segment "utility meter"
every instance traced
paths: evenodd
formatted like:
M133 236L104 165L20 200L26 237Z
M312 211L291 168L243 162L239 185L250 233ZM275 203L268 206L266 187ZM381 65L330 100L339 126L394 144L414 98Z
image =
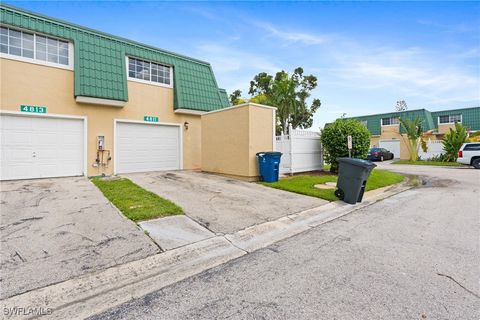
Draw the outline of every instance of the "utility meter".
M105 137L103 136L97 136L97 150L104 150L105 148Z

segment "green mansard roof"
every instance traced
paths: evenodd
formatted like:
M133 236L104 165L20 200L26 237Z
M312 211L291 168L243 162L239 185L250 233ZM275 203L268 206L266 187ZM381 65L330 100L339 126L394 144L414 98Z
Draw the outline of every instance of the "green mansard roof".
M210 64L206 62L181 55L80 26L20 9L8 5L0 4L0 22L6 25L47 34L72 41L74 45L75 96L84 96L124 101L128 101L127 78L125 56L132 56L151 61L173 66L174 72L174 109L181 108L202 111L210 111L228 107L229 103L225 90L219 89Z
M448 110L431 112L425 109L411 110L400 112L394 112L370 115L365 116L351 117L360 121L367 121L367 127L372 135L381 135L381 118L398 117L407 118L412 120L418 117L423 120L423 128L425 131L437 129L438 125L438 117L442 115L449 115L462 114L462 124L470 130L480 130L480 107L471 107L473 108L452 109ZM400 131L404 133L404 129L402 125Z

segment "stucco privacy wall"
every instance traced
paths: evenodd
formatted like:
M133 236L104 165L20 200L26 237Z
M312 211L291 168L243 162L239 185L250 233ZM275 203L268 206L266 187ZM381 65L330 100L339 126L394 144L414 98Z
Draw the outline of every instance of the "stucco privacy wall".
M18 112L20 105L39 105L47 107L47 115L52 114L83 116L87 117L87 175L112 174L113 170L114 158L107 168L96 168L92 166L96 158L96 137L103 134L107 140L105 148L112 151L112 158L114 153L114 119L121 119L142 121L145 115L158 117L160 122L181 124L181 129L183 133L183 169L199 169L201 165L201 132L200 115L183 115L174 113L173 102L173 89L152 85L128 81L129 100L123 108L97 105L79 104L75 102L74 93L74 71L5 59L0 59L0 107L2 111L6 110ZM184 122L189 122L188 131L183 127Z
M202 171L211 172L229 175L249 180L255 180L258 176L258 167L256 157L256 153L262 151L273 151L275 135L274 128L275 122L275 108L250 103L211 112L202 115Z

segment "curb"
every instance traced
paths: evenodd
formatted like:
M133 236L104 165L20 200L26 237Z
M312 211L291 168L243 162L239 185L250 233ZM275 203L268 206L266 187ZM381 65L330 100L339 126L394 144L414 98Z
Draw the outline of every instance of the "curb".
M138 260L93 273L11 297L0 302L3 309L2 319L34 319L46 316L50 319L83 319L105 311L133 299L138 298L172 284L252 252L339 218L396 194L414 188L405 182L398 185L381 188L365 194L364 202L356 205L349 205L338 201L247 228L232 234L214 237Z

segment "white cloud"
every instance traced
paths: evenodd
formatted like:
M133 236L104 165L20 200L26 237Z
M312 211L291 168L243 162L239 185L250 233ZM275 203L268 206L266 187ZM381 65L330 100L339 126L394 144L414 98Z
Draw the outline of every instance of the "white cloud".
M253 23L258 27L259 27L265 31L267 31L269 35L280 39L284 41L288 44L297 43L302 43L308 45L318 45L323 44L328 41L328 37L305 32L289 31L285 31L278 28L270 24L262 22L261 23Z
M255 52L255 48L248 49L236 48L230 45L223 45L215 43L202 43L195 48L197 52L195 56L202 58L210 62L217 78L220 87L224 87L229 93L237 89L241 89L244 96L247 96L248 88L250 82L256 74L260 72L275 73L283 68L277 65L271 57L263 56Z
M382 90L394 89L401 92L407 96L420 97L428 101L470 100L480 99L479 92L480 80L474 70L470 70L463 65L459 65L454 61L448 62L434 53L417 49L413 51L409 49L404 50L392 48L390 49L374 50L361 54L355 52L344 54L338 61L340 66L336 71L336 76L350 83L350 86L360 88Z
M395 39L381 43L358 39L339 34L323 35L289 29L268 23L254 22L247 25L245 33L239 33L240 37L233 40L225 39L218 42L205 42L197 46L195 56L200 57L211 63L220 85L226 88L229 93L240 88L246 96L250 80L255 75L263 71L272 74L280 70L291 70L295 67L302 66L306 73L314 73L318 78L318 86L312 96L322 99L322 106L314 119L314 128L333 120L344 112L350 116L392 111L396 100L405 99L411 109L420 108L432 109L478 105L480 98L480 81L478 65L468 60L478 55L479 47L458 48L449 50L434 50L426 46L401 46ZM254 41L250 38L252 33L258 35ZM309 45L308 50L301 49L301 45Z

